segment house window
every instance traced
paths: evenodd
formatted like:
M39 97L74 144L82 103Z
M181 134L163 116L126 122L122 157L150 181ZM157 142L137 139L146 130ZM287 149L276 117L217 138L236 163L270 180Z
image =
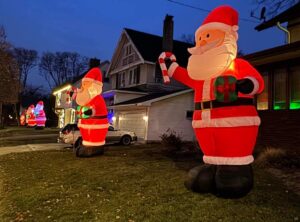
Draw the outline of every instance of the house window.
M124 66L133 62L134 58L134 54L133 54L134 52L131 45L129 43L128 45L124 47L125 53L124 57L122 61L122 65Z
M118 88L126 87L125 86L125 72L121 72L123 73L119 73L118 76L117 81L118 79Z
M264 85L264 89L262 93L257 96L257 109L260 110L267 110L268 108L268 88L269 90L268 84L269 78L267 74L268 73L264 73L263 75Z
M130 85L134 84L138 84L140 80L140 67L137 67L129 71L129 83Z
M276 69L274 73L274 110L286 109L286 97L287 99L286 90L287 85L286 76L287 74L285 69Z
M289 108L292 109L300 109L300 66L295 66L297 67L292 67L290 70L289 76L290 78L290 103Z
M190 119L190 121L193 117L193 112L195 111L189 110L187 111L186 112L186 119Z

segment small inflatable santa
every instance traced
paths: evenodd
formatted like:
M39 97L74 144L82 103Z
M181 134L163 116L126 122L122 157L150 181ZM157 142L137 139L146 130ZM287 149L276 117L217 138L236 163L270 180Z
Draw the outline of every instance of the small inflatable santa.
M35 127L36 125L36 121L34 111L35 107L33 104L29 106L27 110L26 115L27 126L30 127Z
M251 164L254 160L252 154L256 141L260 120L253 102L254 96L263 91L264 83L260 74L247 61L237 58L238 20L238 12L229 6L221 6L211 11L200 27L195 31L195 47L187 49L191 55L189 59L187 69L179 66L176 62L176 58L171 52L165 52L160 55L159 62L163 71L165 82L170 77L194 89L194 99L195 107L192 124L199 144L204 154L203 160L205 164L191 170L185 183L186 187L196 192L213 192L219 196L231 198L245 196L253 187L253 177ZM172 62L168 68L165 63L165 58L169 58Z
M98 67L94 67L89 70L82 80L81 88L76 91L76 101L79 106L77 107L78 124L82 137L82 145L79 146L76 152L77 156L82 156L86 157L91 156L97 154L103 154L104 150L102 146L105 144L105 140L109 125L107 115L107 109L104 100L101 95L103 85L102 80L102 75L101 71ZM74 94L72 97L74 98Z
M36 106L34 110L34 112L36 119L36 125L38 129L43 129L45 126L46 120L46 116L44 110L44 105L43 101L39 101Z
M26 114L27 110L25 109L24 109L21 114L20 117L20 124L21 126L25 126L26 124Z

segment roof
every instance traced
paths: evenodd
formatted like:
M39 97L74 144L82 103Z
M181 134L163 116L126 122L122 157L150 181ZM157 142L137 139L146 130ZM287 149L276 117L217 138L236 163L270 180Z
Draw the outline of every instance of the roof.
M128 28L123 29L125 30L131 39L144 60L156 63L158 57L162 51L162 37L160 36L155 35L130 29ZM173 41L173 52L176 56L179 63L184 66L186 65L189 57L189 52L188 54L187 48L193 47L193 45L185 42L174 40Z
M182 90L170 92L158 93L151 94L133 99L118 103L114 104L113 108L115 106L123 105L127 105L138 104L147 102L148 103L155 102L160 100L169 98L175 96L194 91L191 89L187 89L189 90ZM144 105L146 105L145 103Z
M254 28L258 31L261 31L268 28L275 26L277 23L278 22L282 23L297 18L299 18L300 6L300 2L291 7L281 13L277 15L271 19L265 22L264 22Z
M242 57L250 62L254 65L261 65L266 64L283 61L289 60L297 58L300 58L300 41L280 46L265 50L246 55Z

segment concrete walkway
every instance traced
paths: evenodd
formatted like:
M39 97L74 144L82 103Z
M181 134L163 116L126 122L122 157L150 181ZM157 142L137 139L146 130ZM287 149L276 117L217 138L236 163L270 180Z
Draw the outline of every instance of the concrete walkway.
M60 150L67 146L67 144L51 143L48 143L44 144L31 144L14 146L0 147L0 155L3 155L11 153L29 152L36 151L55 150Z
M17 135L5 137L0 137L0 140L21 140L30 138L31 139L37 139L56 137L58 136L57 132L56 134L45 134L29 135Z

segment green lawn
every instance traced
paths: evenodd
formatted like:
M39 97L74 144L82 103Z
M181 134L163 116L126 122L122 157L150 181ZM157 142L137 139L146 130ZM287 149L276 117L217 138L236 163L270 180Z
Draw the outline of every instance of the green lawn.
M234 200L217 198L211 194L202 195L190 192L183 187L183 182L188 164L196 164L192 161L174 162L158 153L159 145L146 146L139 145L128 148L112 147L103 156L87 159L76 159L70 150L11 154L0 157L0 221L116 221L168 221L172 222L191 221L274 221L295 221L300 219L300 198L286 188L282 186L280 182L263 170L255 169L255 177L256 181L254 190L245 198Z

